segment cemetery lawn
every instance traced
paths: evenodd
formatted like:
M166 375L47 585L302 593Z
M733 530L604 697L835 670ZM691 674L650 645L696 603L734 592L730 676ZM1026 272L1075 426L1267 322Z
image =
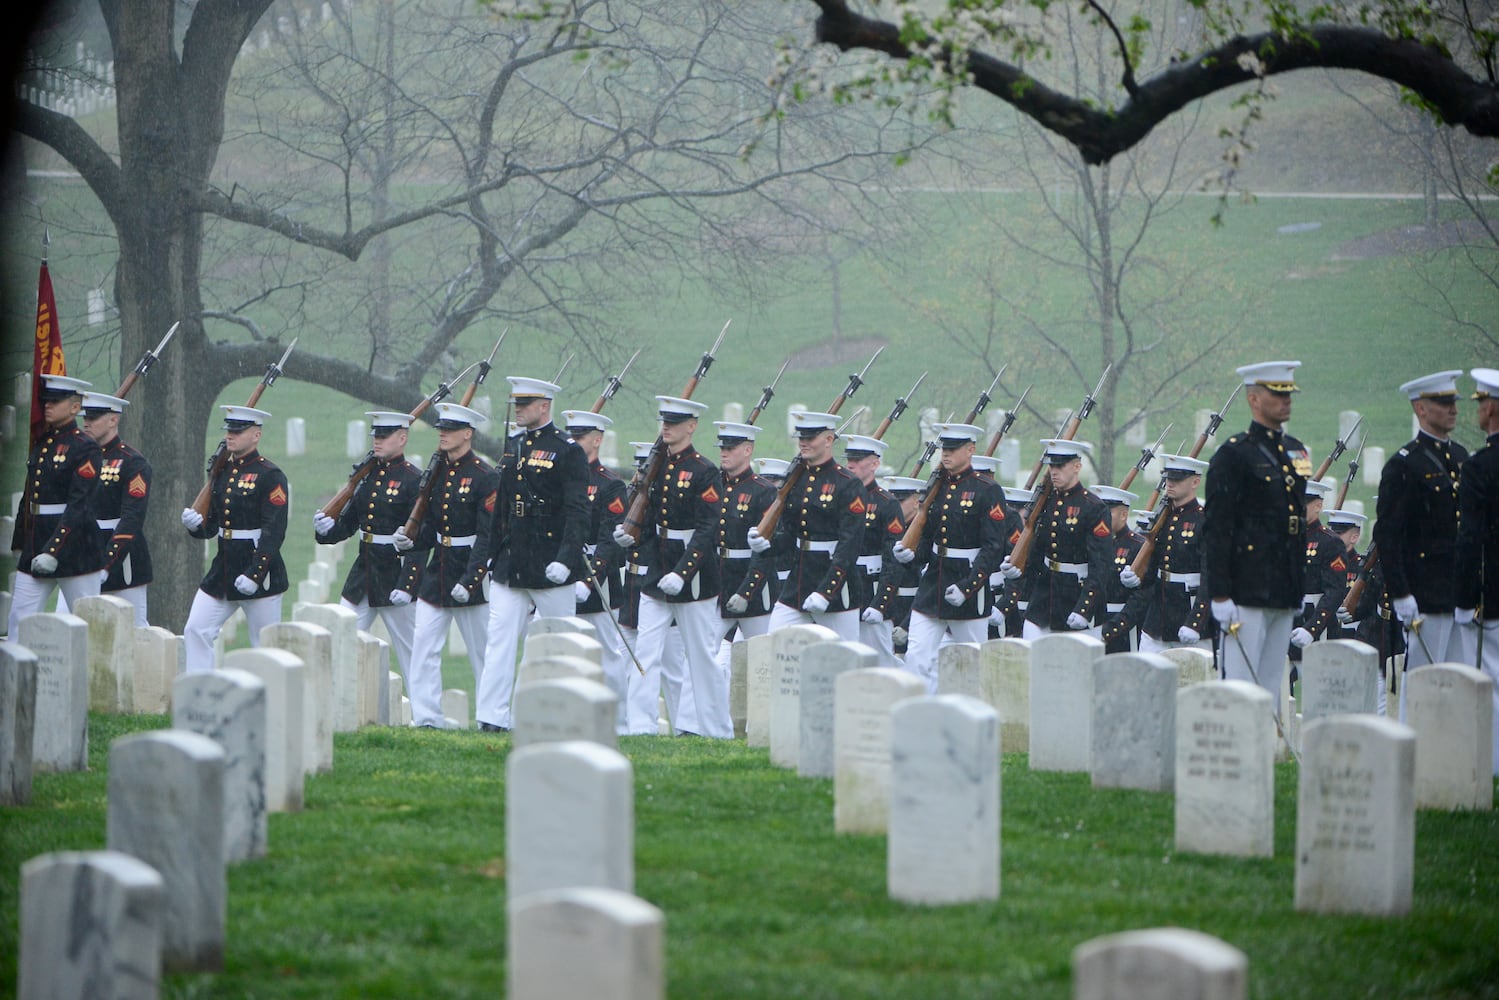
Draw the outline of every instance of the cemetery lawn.
M769 766L766 750L693 738L631 737L620 741L635 770L636 894L665 910L668 990L673 997L1070 998L1070 950L1091 937L1128 929L1173 925L1196 928L1242 948L1249 960L1251 997L1499 998L1499 813L1418 813L1413 911L1401 919L1313 916L1293 911L1296 767L1277 768L1275 858L1250 860L1177 854L1173 849L1173 798L1165 794L1091 789L1087 775L1031 773L1022 754L1003 758L1002 898L993 904L917 909L885 897L885 838L834 836L832 784ZM504 766L510 738L491 734L369 728L336 737L334 772L307 780L305 812L270 816L270 855L230 868L226 965L223 973L169 976L162 997L495 998L505 994ZM0 810L0 997L16 984L20 864L37 853L105 847L107 746L125 732L167 726L166 716L90 716L90 773L37 776L30 806Z

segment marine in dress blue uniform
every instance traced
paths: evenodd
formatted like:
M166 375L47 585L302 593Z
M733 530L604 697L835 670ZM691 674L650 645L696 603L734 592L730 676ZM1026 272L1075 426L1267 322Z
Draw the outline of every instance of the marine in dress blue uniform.
M1454 621L1459 630L1472 631L1476 666L1494 681L1493 773L1499 776L1499 369L1479 368L1470 372L1478 387L1472 397L1477 401L1477 426L1486 434L1486 444L1463 465L1459 486L1459 530ZM1481 644L1476 633L1479 628L1483 629Z
M428 505L413 537L407 535L405 525L394 533L396 551L413 553L405 560L401 584L388 595L393 605L416 604L411 659L406 679L414 726L443 728L441 658L451 625L456 625L465 643L477 689L484 669L488 610L482 582L486 567L475 556L480 530L496 509L497 476L495 470L472 451L473 432L487 422L482 413L456 403L436 403L439 450L429 465L431 481Z
M357 541L356 553L342 588L340 604L356 613L358 630L369 631L377 615L384 623L403 676L409 672L414 632L415 610L412 604L393 605L389 595L400 586L404 573L404 557L395 549L394 533L406 523L419 492L421 471L404 456L412 419L409 414L395 411L367 411L371 426L373 464L335 520L319 509L313 515L316 544L335 544L351 537Z
M128 401L111 395L91 392L83 394L84 429L101 447L99 478L94 495L94 512L104 559L104 574L99 592L124 599L134 607L136 627L148 626L147 586L153 578L150 550L144 531L153 472L148 459L119 436L118 429Z
M195 596L183 631L187 672L206 671L214 668L213 647L221 628L236 608L244 610L251 646L259 646L261 629L281 619L281 596L288 588L288 575L280 552L286 532L290 491L285 473L257 451L264 423L272 415L266 411L242 406L223 406L227 460L211 483L209 512L205 518L188 506L181 517L191 536L200 539L216 538L216 554Z
M902 562L893 556L893 541L882 569L873 607L891 626L892 650L899 657L903 657L908 647L910 612L917 590L921 568L908 562ZM919 507L927 481L912 477L888 476L878 481L881 487L891 494L899 503L902 523L908 526Z
M865 526L854 576L860 609L859 641L885 655L885 662L894 663L893 626L880 609L879 590L886 571L894 574L897 563L892 554L893 545L901 539L907 528L901 502L877 481L876 475L888 445L882 440L863 435L845 435L845 466L864 485L866 503Z
M1201 526L1204 509L1196 494L1209 462L1186 455L1162 455L1165 505L1159 515L1164 519L1143 576L1136 576L1130 567L1120 571L1119 578L1126 586L1135 588L1143 607L1138 651L1156 653L1178 646L1208 648L1213 630L1201 585L1203 557Z
M1289 637L1303 594L1306 534L1303 498L1312 463L1303 444L1282 430L1290 416L1299 360L1248 365L1235 370L1243 381L1252 421L1248 431L1232 436L1219 447L1209 462L1204 519L1205 579L1213 617L1226 634L1221 641L1225 678L1257 683L1279 703Z
M1292 662L1292 681L1297 680L1301 651L1312 642L1324 637L1330 628L1337 628L1336 612L1346 596L1348 567L1347 552L1341 538L1322 521L1325 498L1332 488L1326 481L1307 480L1304 509L1307 526L1306 572L1301 610L1291 631L1289 655Z
M1132 564L1144 542L1144 537L1132 529L1129 522L1129 510L1139 497L1133 492L1106 485L1096 485L1089 490L1105 504L1113 531L1111 542L1110 572L1103 577L1103 608L1100 614L1100 637L1105 642L1105 653L1131 652L1135 647L1134 634L1143 619L1144 601L1140 595L1123 584L1120 579L1121 572Z
M1453 613L1457 606L1454 567L1457 556L1459 475L1468 452L1449 436L1457 424L1458 400L1456 380L1463 372L1454 369L1407 381L1399 389L1407 396L1419 426L1417 436L1386 461L1378 489L1374 540L1392 608L1407 631L1406 671L1433 662L1473 662L1473 653L1466 640L1477 639L1455 628ZM1406 718L1404 684L1400 687L1400 719Z
M101 453L97 442L77 426L76 418L82 407L82 394L91 388L90 383L62 375L42 375L39 392L46 428L30 449L25 486L12 541L12 549L18 553L18 568L8 625L8 636L15 641L20 619L44 610L48 600L58 589L70 604L82 597L98 595L102 560L93 499L98 481Z

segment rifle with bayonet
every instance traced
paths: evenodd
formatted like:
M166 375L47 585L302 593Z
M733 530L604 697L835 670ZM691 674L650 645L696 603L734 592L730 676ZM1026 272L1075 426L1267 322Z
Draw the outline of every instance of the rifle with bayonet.
M158 360L160 355L174 335L180 325L180 321L174 322L155 349L144 352L133 371L127 374L116 390L114 395L120 398L124 398L140 378L148 374L150 367Z
M222 438L208 464L207 481L189 506L202 517L207 517L211 500L212 485L217 475L227 463L229 458L226 439ZM294 338L279 360L270 364L260 382L252 392L244 406L254 407L266 389L270 387L283 373L283 367L298 342Z
M1137 577L1143 579L1153 557L1153 552L1166 518L1165 513L1168 501L1164 496L1165 477L1163 473L1147 507L1152 511L1152 521L1140 548L1131 563L1131 569ZM1237 384L1221 408L1210 417L1204 430L1199 434L1187 456L1196 459L1208 441L1220 427L1227 410L1243 386Z
M642 349L638 349L622 368L618 374L607 378L605 386L589 411L596 414L601 413L606 403L614 397L622 386L623 378L638 357Z
M1342 510L1348 493L1357 474L1364 449L1365 440L1361 440L1359 449L1349 463L1347 472L1338 490L1335 503L1331 509L1336 510Z
M438 447L425 465L418 483L417 496L407 520L400 532L408 538L415 539L430 502L430 495L440 467L445 466L446 460L443 451ZM491 370L494 359L509 328L501 334L488 358L477 363L478 371L464 393L459 405L467 407ZM508 418L504 433L508 434ZM473 366L464 371L472 370Z
M1035 535L1037 525L1050 497L1052 479L1048 475L1036 490L1031 507L1021 532L1008 558L1012 567L1023 572ZM1095 405L1096 398L1111 370L1110 364L1105 369L1091 393L1087 394L1075 414L1066 421L1059 438L1063 440L1073 440L1082 422L1088 417Z
M925 494L909 522L900 542L904 547L913 551L917 548L924 530L931 506L940 490L942 478L942 469L935 469L927 484ZM987 390L980 394L973 409L971 409L964 423L971 425L981 414L991 400L992 394L1006 366L1002 366ZM934 451L939 438L935 438L929 444L929 451ZM924 460L918 464L918 469L924 464Z
M1029 384L1016 402L1014 406L1007 410L1001 425L989 441L984 453L987 457L992 457L1000 444L1012 427L1018 415L1020 409L1033 386Z
M776 387L790 363L790 358L788 357L770 384L762 388L762 395L750 413L746 422L753 425L757 422L758 418L774 397Z
M659 433L642 472L638 472L630 484L627 503L627 511L621 528L637 543L646 524L650 485L659 475L664 458L665 444ZM712 347L702 355L695 371L686 384L680 398L690 399L701 379L706 376L725 337L731 321L726 322Z
M562 363L556 375L552 381L555 384L560 385L563 375L574 359L575 354L570 354Z
M1363 418L1361 414L1355 423L1344 436L1337 439L1334 446L1311 478L1318 481L1324 477L1332 465L1346 451L1348 444L1354 433L1361 425Z
M805 464L799 455L788 469L778 492L757 526L759 537L766 539L772 538L786 503L787 498L799 483L805 471ZM836 416L844 402L852 396L864 382L864 377L884 348L878 348L860 372L850 374L845 388L833 401L825 412Z
M927 376L928 372L924 371L916 380L906 394L896 399L891 411L870 437L881 441L884 435L892 424L902 416L908 407L911 398Z
M999 381L1008 366L1007 362L1000 367L987 389L980 393L975 405L965 423L971 424L986 408ZM925 467L935 454L938 444L936 437L927 442L921 455L913 467L910 478L920 478Z
M1165 437L1173 425L1168 424L1158 437L1154 444L1142 449L1140 458L1132 469L1126 476L1119 486L1120 489L1127 490L1139 473L1143 471L1154 458L1161 447Z

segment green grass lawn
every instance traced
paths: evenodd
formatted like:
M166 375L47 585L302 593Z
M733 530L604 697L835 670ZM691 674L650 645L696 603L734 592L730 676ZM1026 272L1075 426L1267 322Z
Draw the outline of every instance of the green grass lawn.
M1173 799L1168 795L1091 788L1087 776L1031 773L1022 754L1003 758L1002 898L993 904L924 908L895 903L885 896L885 838L836 836L832 829L833 784L769 766L767 752L739 743L637 736L620 741L634 768L636 893L665 911L668 990L675 997L1063 998L1070 996L1070 951L1093 936L1167 924L1196 928L1238 946L1249 955L1251 997L1463 997L1499 997L1499 813L1418 813L1414 905L1409 917L1386 919L1301 914L1293 911L1296 767L1277 767L1275 858L1248 860L1178 854L1173 849ZM505 984L504 770L508 736L369 728L337 737L334 772L308 780L304 812L271 816L269 856L230 868L226 965L222 974L170 976L163 997L496 997ZM38 776L32 805L0 812L0 994L15 982L19 864L40 852L104 847L107 744L125 732L166 725L165 717L91 717L90 773Z

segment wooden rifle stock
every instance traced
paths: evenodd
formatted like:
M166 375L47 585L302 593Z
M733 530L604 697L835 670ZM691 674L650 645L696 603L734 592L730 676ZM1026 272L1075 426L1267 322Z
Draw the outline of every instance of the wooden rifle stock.
M1154 550L1171 504L1167 501L1162 503L1157 511L1151 527L1130 566L1133 573L1142 580L1151 562Z
M444 454L439 448L433 454L423 471L419 480L418 493L407 521L401 530L407 538L415 539L430 502L431 489L437 478L438 467L447 464Z
M1357 610L1367 586L1369 576L1378 560L1378 554L1377 543L1370 546L1364 558L1359 572L1353 582L1349 585L1348 590L1341 607L1349 616L1356 616Z
M375 467L376 460L373 448L354 467L347 482L341 487L329 501L320 508L325 515L336 519L351 500L359 485ZM414 422L418 419L433 405L433 398L429 396L408 414Z
M1049 475L1037 489L1021 532L1008 557L1011 566L1024 572L1043 507L1049 500L1051 493L1051 483Z

